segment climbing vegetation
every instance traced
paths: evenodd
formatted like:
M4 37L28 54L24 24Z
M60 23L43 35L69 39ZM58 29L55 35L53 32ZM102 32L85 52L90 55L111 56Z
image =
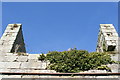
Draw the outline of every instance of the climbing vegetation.
M45 61L46 60L46 56L42 53L38 58L38 60Z
M89 52L85 50L81 50L73 49L69 51L57 52L59 51L53 51L46 54L46 56L44 56L44 61L45 60L49 60L50 62L50 66L49 64L48 69L54 70L58 72L70 73L74 73L82 71L85 71L93 69L105 69L110 71L110 69L108 67L104 66L101 65L111 64L115 61L112 61L110 55L106 54L108 53L103 53L95 52L89 53ZM42 57L44 54L41 55L41 56ZM43 58L41 59L42 61L43 59Z

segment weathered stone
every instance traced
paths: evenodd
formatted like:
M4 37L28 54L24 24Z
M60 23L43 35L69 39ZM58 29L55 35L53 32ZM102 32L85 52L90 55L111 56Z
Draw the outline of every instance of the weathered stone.
M38 60L38 58L40 54L29 54L28 57L28 59L34 59Z
M112 60L117 61L119 60L119 56L120 54L116 53L114 54L110 54Z
M0 68L5 69L6 69L19 68L20 68L20 66L21 62L0 62Z
M38 75L33 75L35 76L31 75L23 75L22 78L30 78L28 79L32 78L35 78L39 79L41 77Z
M89 73L107 73L107 71L105 70L87 70L89 71L85 71L86 74L86 72Z
M26 62L28 60L28 56L18 56L17 60L15 61L22 62Z
M10 62L12 63L8 62L7 64L7 68L20 68L21 62Z
M8 60L4 57L1 58L0 56L0 62L4 62Z
M22 63L20 68L25 69L23 68L33 69L31 68L39 69L39 67L40 63L32 62L24 62Z
M46 69L47 65L47 63L45 62L41 62L40 67L42 69Z
M3 53L7 56L12 56L13 54L13 56L18 54L10 53Z
M13 56L5 56L7 61L10 62L17 61L15 60L19 57L15 55L11 55Z
M40 54L31 54L24 56L20 55L19 57L17 53L18 52L26 52L25 48L24 43L22 32L21 24L16 24L19 26L14 27L14 24L9 24L5 31L5 32L1 38L0 43L0 72L13 72L30 73L56 73L56 71L52 70L46 70L46 68L49 63L49 61L43 62L38 60L38 58ZM118 35L115 30L113 25L112 24L102 25L101 24L102 32L104 36L103 38L105 39L107 45L106 46L107 49L111 44L116 46L116 48L118 48L117 45L119 45L120 46L119 42L114 43L114 40L116 40L118 39ZM81 78L81 80L84 80L86 77L86 80L101 80L105 78L111 78L108 80L114 80L118 78L118 76L77 76L74 78ZM51 76L38 76L33 75L29 76L24 75L22 78L42 78L46 79L50 77L50 78L56 78L56 75L55 77ZM108 67L110 67L113 73L114 72L118 72L119 65L117 64L109 64ZM90 71L81 72L84 73L109 73L105 70L88 70ZM21 76L22 75L6 75L2 77L5 78L21 78ZM118 58L119 54L111 54L111 59L116 61L120 58ZM105 33L110 32L112 31L113 37L108 37L108 34ZM62 76L62 78L67 78L71 78L71 76ZM111 28L107 29L106 30L105 26L111 26ZM97 49L101 49L101 45L98 45ZM102 38L101 39L102 42L98 42L101 44L102 44L103 41ZM102 50L98 50L98 52L103 52ZM70 80L74 80L73 76ZM57 78L61 78L60 76L57 76ZM111 43L110 39L111 41L112 39L113 43ZM96 79L98 78L103 78L101 79ZM19 46L20 44L21 46L21 47ZM12 53L9 52L14 52ZM15 53L16 54L12 54L14 53ZM120 68L119 71L120 73ZM67 79L62 79L65 80ZM57 79L53 79L55 80ZM120 53L120 50L119 51Z
M13 79L17 78L21 78L21 75L4 75L2 76L3 80L5 78L9 79L7 78L15 78Z
M119 68L119 64L108 64L107 66L110 68L113 73L117 73Z
M26 69L24 68L29 69L45 69L47 64L46 63L42 63L41 61L41 63L35 62L24 62L22 63L20 68L22 69Z
M6 69L2 68L4 69L0 69L0 72L10 72L12 70L10 69Z
M97 52L101 52L110 51L116 51L117 53L118 49L118 45L117 47L118 43L119 42L117 42L119 37L116 30L115 29L113 25L114 24L100 24L100 30L98 36L97 49L96 47Z
M39 70L39 73L56 73L56 71L52 70ZM36 72L36 71L35 70L35 72Z
M35 59L28 59L28 62L37 62L39 60Z
M29 69L10 69L10 72L12 72L16 73L14 72L19 73L24 73L32 71Z
M7 65L6 62L0 62L0 69L2 69L6 68Z
M0 51L3 52L16 52L14 53L19 52L26 52L24 41L22 31L22 25L20 24L10 24L12 25L8 25L2 37L1 38L0 44L1 44L0 48L1 46ZM18 25L16 27L13 25Z
M0 62L8 61L7 60L5 56L5 54L1 53L0 54Z

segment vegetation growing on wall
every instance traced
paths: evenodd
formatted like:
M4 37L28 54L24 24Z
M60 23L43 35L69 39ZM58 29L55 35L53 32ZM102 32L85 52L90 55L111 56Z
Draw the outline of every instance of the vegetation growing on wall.
M40 55L39 59L40 59L44 60L49 60L50 62L50 66L49 64L48 69L54 70L58 72L71 73L77 72L84 71L92 69L108 69L108 67L101 67L99 66L109 64L113 63L113 62L110 57L111 56L105 53L100 53L96 52L88 53L88 51L84 50L78 50L74 49L70 51L57 52L59 51L53 51L46 54L46 57L44 56L44 59L43 58L43 57L44 54L43 53L41 57Z
M105 40L103 43L103 51L106 52Z
M46 60L46 56L42 53L38 58L38 60L45 61Z

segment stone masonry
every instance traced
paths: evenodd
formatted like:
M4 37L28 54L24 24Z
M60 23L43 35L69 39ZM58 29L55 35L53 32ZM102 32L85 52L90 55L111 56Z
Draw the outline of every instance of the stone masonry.
M118 34L115 29L113 25L114 24L100 24L100 28L99 32L98 37L97 50L96 48L97 52L100 52L111 51L115 51L118 52L118 38L119 38Z
M25 44L24 45L24 40L22 32L22 25L20 24L9 24L6 29L2 37L1 36L0 45L0 72L12 72L29 73L56 73L56 71L52 70L48 70L47 67L49 65L49 61L39 61L38 58L40 54L30 54L26 53ZM98 38L97 51L98 52L104 52L104 50L107 51L113 51L117 52L116 54L112 55L111 56L112 59L117 61L119 60L118 57L119 56L118 49L118 35L112 24L100 24L100 30ZM36 76L24 75L0 75L0 77L2 76L2 78L46 78L63 78L63 80L66 78L65 76L63 77L59 76L53 77L55 76ZM104 79L105 78L109 78L111 80L118 80L118 76L78 76L74 78L81 78L79 79L86 78L86 80L92 79L90 80L104 80ZM81 72L84 73L109 73L105 70L88 70L90 71ZM112 72L118 72L119 65L113 64L107 66L112 69ZM71 76L67 76L67 77L72 79ZM102 79L99 78L104 78Z
M117 61L119 61L118 57L119 59L119 48L118 50L119 46L118 48L119 44L118 43L119 39L118 41L119 37L118 34L113 25L114 24L100 24L100 31L99 29L98 39L96 51L99 52L108 52L112 54L110 54L112 59L112 60Z
M8 52L13 52L11 53L16 52L24 52L25 54L26 51L23 37L22 30L22 25L20 24L9 24L6 29L2 37L1 36L0 45L0 52L5 52L3 53Z
M120 61L119 57L120 57L119 53L120 55L119 50L119 37L117 31L115 29L113 24L100 24L100 27L98 37L97 46L96 51L99 52L108 52L110 55L112 60L116 61ZM107 65L111 68L112 68L113 71L111 72L119 72L119 65L117 64L113 64L111 65Z
M44 62L38 60L38 58L40 54L30 54L26 53L26 51L23 37L22 30L22 25L20 24L9 24L6 29L2 37L1 36L0 45L0 72L14 72L29 73L55 73L55 71L51 70L47 70L46 68L49 63L48 61ZM2 76L4 78L9 78L12 76L4 76L6 75ZM19 78L18 76L15 78ZM22 77L22 75L19 76ZM13 74L12 77L14 76Z
M1 54L0 55L0 72L33 72L31 73L36 72L36 73L40 72L44 72L42 73L47 72L52 72L50 73L55 72L55 71L50 70L46 70L46 68L49 63L48 61L44 62L38 60L38 58L39 54L31 54L21 55L10 53L3 53Z

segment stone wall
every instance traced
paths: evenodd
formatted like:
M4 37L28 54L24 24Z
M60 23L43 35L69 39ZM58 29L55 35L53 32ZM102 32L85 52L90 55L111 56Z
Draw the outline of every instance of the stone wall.
M20 24L9 24L6 29L2 37L1 36L0 45L0 72L7 72L24 73L56 73L56 71L52 70L47 70L47 66L49 65L49 61L43 62L38 60L38 58L40 54L29 54L25 53L26 51L23 37L22 30L22 25ZM118 80L118 76L74 76L76 77L68 76L49 76L33 75L35 76L31 75L0 75L0 79L2 76L3 80L5 80L5 78L23 78L21 79L25 78L29 78L29 80L33 80L33 78L39 78L43 79L43 78L47 80L47 79L52 80L62 80L60 79L64 80L68 79L70 80L74 80L74 78L82 80L82 79L87 80L91 79L92 80L101 80L107 78L106 80ZM90 71L81 72L84 73L107 73L107 71L105 70L88 70ZM116 64L112 64L110 65L111 64L107 65L112 69L112 72L118 72L118 65ZM117 55L111 55L112 59L117 61L118 59L119 54ZM19 52L24 52L23 55L19 55Z
M44 62L38 60L38 58L39 54L33 54L21 55L10 53L4 53L2 54L1 52L0 57L0 72L20 72L27 73L25 72L31 73L29 72L34 73L53 73L56 71L50 70L46 70L46 68L49 63L48 61Z
M99 52L112 51L116 51L114 52L118 53L118 39L119 37L117 32L114 26L112 25L114 24L100 24L100 27L98 37L97 46L96 51Z
M5 53L8 52L26 52L24 41L22 31L22 25L20 24L9 24L6 29L3 35L0 40L0 52L4 53L3 52Z
M26 76L28 75L24 76L16 75L12 76L8 75L3 75L3 76L2 80L120 80L118 76L72 76L74 77L70 76L31 76L33 75ZM13 77L14 77L14 78L13 79Z
M40 54L32 54L20 55L13 53L1 53L0 56L0 72L6 72L21 73L56 73L56 71L52 70L47 70L46 68L49 64L49 62L48 61L44 62L38 60L38 58ZM4 79L3 80L6 78L30 78L28 79L37 78L60 78L58 79L63 78L78 78L76 79L81 78L81 79L84 78L92 78L90 79L95 78L103 78L103 75L102 77L100 76L73 76L75 77L69 76L51 76L41 75L43 76L39 75L2 75L0 76ZM105 70L88 70L90 71L80 72L81 73L109 73ZM115 64L111 64L113 65L108 65L110 68L111 66L112 72L116 72L117 66L115 68ZM116 78L117 80L118 76L104 76L104 78Z

